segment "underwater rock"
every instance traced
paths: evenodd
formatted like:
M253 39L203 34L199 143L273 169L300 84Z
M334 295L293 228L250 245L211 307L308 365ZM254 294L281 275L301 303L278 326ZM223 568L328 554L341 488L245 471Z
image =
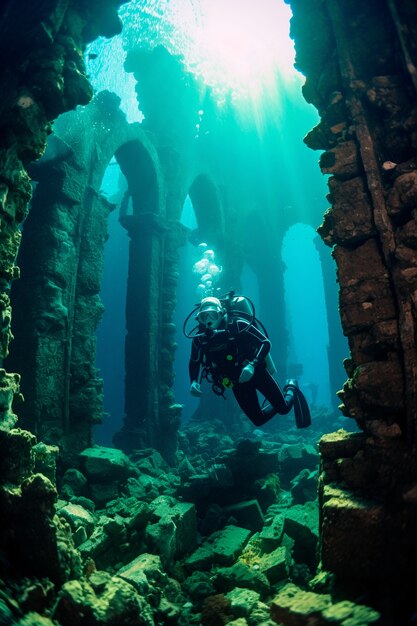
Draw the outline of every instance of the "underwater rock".
M303 504L308 501L312 501L316 499L318 495L318 470L310 471L304 468L296 477L291 480L291 493L295 504Z
M65 471L62 480L62 488L70 488L71 495L80 496L83 492L83 491L87 484L87 478L78 469L74 468L70 468Z
M58 515L64 518L70 525L73 532L75 532L81 527L85 529L87 536L91 534L94 528L96 521L94 516L80 505L70 503L59 509Z
M322 613L323 618L327 621L341 622L342 625L347 624L350 626L360 626L365 623L368 626L379 621L381 616L378 612L368 606L356 604L348 600L343 600L323 610Z
M126 580L135 587L140 595L144 597L149 604L155 611L155 621L167 619L169 624L171 619L178 617L179 611L179 606L184 604L185 598L182 592L180 584L175 580L168 577L164 571L160 557L152 554L144 553L122 568L117 573L122 579Z
M264 597L269 593L270 585L266 576L256 567L250 562L246 563L239 560L230 567L222 567L214 569L213 578L213 583L218 591L229 591L236 587L254 590L259 593Z
M340 428L338 431L324 435L320 438L319 445L319 449L320 453L324 459L334 459L348 457L353 457L364 445L366 437L365 433L352 433Z
M18 484L32 474L34 469L34 459L33 448L36 443L36 437L28 431L17 428L9 431L0 429L0 484L9 482L14 484Z
M12 404L15 397L18 397L20 389L20 378L19 374L12 373L12 374L7 373L3 368L0 368L0 431L4 431L11 430L15 425L18 419L12 409Z
M196 570L187 578L183 581L182 586L183 590L194 600L200 600L215 594L215 588L213 584L212 577L209 573Z
M109 482L126 479L134 474L134 469L129 459L121 450L100 446L84 449L79 455L81 468L91 483Z
M230 602L231 609L234 615L243 617L248 616L259 600L260 594L253 590L245 588L240 588L236 587L231 591L225 594L225 596ZM240 620L234 620L235 623Z
M272 519L269 524L265 525L259 535L261 542L262 549L266 554L276 549L280 544L282 540L284 532L285 516L284 514L276 514Z
M359 175L360 164L357 146L355 142L351 140L339 144L334 148L329 151L323 153L320 158L319 164L321 169L324 174L332 174L338 179L343 180L355 177Z
M203 541L202 545L189 557L185 560L185 566L189 571L193 571L197 569L206 570L215 565L231 565L237 558L243 549L251 534L249 530L235 526L226 526L224 529L216 532Z
M257 500L264 514L270 506L278 501L280 492L280 481L278 473L271 473L255 480L249 489L249 494Z
M223 508L223 513L227 516L234 518L239 526L250 530L253 532L259 531L263 527L264 521L264 516L257 500L252 500L236 503Z
M13 571L15 575L22 575L40 577L46 576L56 583L61 584L72 577L81 575L81 563L79 554L75 551L70 532L69 526L55 514L55 505L57 494L55 487L43 474L33 474L23 482L19 490L6 487L0 488L0 508L2 512L2 518L8 520L8 527L2 529L1 551L5 558L4 564L8 567L7 563L13 563ZM31 520L29 525L26 520Z
M274 585L281 580L285 580L288 576L290 563L291 559L286 546L280 546L273 551L260 557L258 564L260 572L266 576L270 584Z
M382 503L356 495L355 493L335 486L325 485L323 491L323 529L327 531L328 526L338 529L330 534L325 533L322 540L321 557L324 568L339 576L341 580L381 580L388 575L388 570L394 566L395 559L400 555L392 555L390 547L396 531L391 514ZM360 561L352 560L351 555L357 553L361 555Z
M23 617L17 621L13 621L13 626L56 626L56 622L36 612L31 611Z
M52 616L56 620L63 626L73 626L77 624L88 623L95 626L102 624L118 624L118 626L154 626L152 611L145 599L138 595L132 585L118 577L112 577L104 572L98 572L91 575L88 581L82 580L73 580L64 584L58 595Z
M104 508L108 502L112 501L116 499L120 496L119 485L118 481L105 481L107 482L95 483L89 485L89 494L91 499L95 504L97 508Z
M124 485L124 491L127 496L136 498L139 500L144 501L149 503L153 500L158 497L163 489L158 480L147 475L143 474L136 478L130 477Z
M165 557L169 561L186 553L191 551L195 548L197 540L197 523L195 505L191 503L179 502L168 496L160 496L150 503L150 510L154 518L158 519L157 524L149 525L146 530L147 539L152 547Z
M41 473L47 477L54 484L56 484L56 465L59 452L58 446L48 445L42 442L38 442L33 448L35 464L34 472Z
M410 172L400 176L396 179L387 199L387 208L389 213L392 218L402 217L410 213L417 205L417 171Z
M307 502L306 504L292 506L286 510L284 526L284 532L294 540L293 558L298 562L306 563L313 566L317 560L317 556L316 552L317 548L319 533L319 511L317 502Z
M335 244L348 245L356 245L375 235L375 229L372 222L371 207L363 181L360 177L342 182L331 178L329 182L330 198L333 204L332 208L325 212L322 225L318 228L318 232L326 244L331 246Z
M312 445L299 443L297 444L284 444L279 451L279 474L281 483L284 488L289 488L291 484L291 481L301 470L306 469L313 470L317 469L319 458L318 453Z
M283 587L277 595L273 598L271 605L271 616L274 621L279 624L288 624L292 623L302 625L315 622L320 624L321 612L331 605L331 596L326 594L321 595L311 592L302 590L295 585L291 583Z

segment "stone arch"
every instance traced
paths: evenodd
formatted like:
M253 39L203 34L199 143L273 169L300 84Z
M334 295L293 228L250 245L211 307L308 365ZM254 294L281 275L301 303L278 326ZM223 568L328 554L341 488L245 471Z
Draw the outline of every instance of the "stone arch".
M118 107L119 99L112 94L105 92L98 95L85 109L69 113L57 122L49 153L33 167L32 176L38 182L29 216L25 223L19 257L22 279L16 282L12 298L19 313L15 320L15 341L9 358L11 367L22 375L22 390L27 399L22 412L23 422L45 441L62 445L63 452L71 456L92 443L92 425L102 420L102 382L95 361L95 330L102 313L102 307L99 296L104 244L107 236L107 216L114 207L100 193L100 185L105 171L113 155L118 155L134 189L135 201L144 189L144 177L138 188L128 161L129 147L134 146L134 155L140 154L139 166L146 164L146 173L154 167L153 188L146 197L153 200L145 203L129 225L129 231L141 231L150 243L145 250L155 275L162 264L162 236L164 228L161 224L163 189L156 151L138 124L128 124ZM146 345L145 353L155 360L154 349ZM155 320L149 315L146 320L149 324ZM158 336L148 327L148 335ZM78 141L81 134L84 138L83 144Z

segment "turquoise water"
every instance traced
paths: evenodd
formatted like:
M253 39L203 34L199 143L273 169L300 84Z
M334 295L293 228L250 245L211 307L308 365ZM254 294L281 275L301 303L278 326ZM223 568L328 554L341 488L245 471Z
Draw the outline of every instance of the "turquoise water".
M253 2L229 1L228 10L218 11L226 5L213 0L160 0L152 2L131 2L122 6L120 12L124 24L123 33L110 40L101 39L92 43L87 52L87 66L95 91L109 89L121 97L121 106L130 122L146 123L136 96L134 76L123 69L126 51L139 43L149 49L162 44L173 54L181 54L186 68L191 71L211 89L220 111L228 88L234 108L234 130L225 140L222 150L230 162L230 180L246 202L249 195L256 213L247 222L246 260L241 278L242 289L254 302L259 316L266 326L271 337L279 384L285 382L280 375L287 364L302 364L301 383L309 400L310 386L318 387L316 404L331 407L337 389L330 389L327 351L329 342L322 274L315 242L317 228L328 205L326 200L327 184L318 167L319 153L310 150L303 144L303 137L318 121L317 111L303 99L301 90L304 79L294 68L294 49L289 34L290 8L280 0L267 0L253 12ZM98 340L97 364L105 380L105 409L111 416L112 430L118 430L123 413L124 303L127 272L127 237L117 220L117 212L111 213L101 296L106 310L97 334ZM181 253L178 301L175 321L178 325L175 392L177 401L183 404L186 419L195 410L196 400L189 397L188 367L189 341L182 336L181 323L196 301L195 280L191 270L195 259L195 250L189 243ZM290 349L285 355L275 337L276 329L272 312L276 289L275 275L283 271L286 297L285 314ZM125 183L116 163L111 163L103 180L102 190L111 201L120 202ZM258 280L254 272L255 267L268 277L271 308L264 297L260 302ZM194 209L188 197L183 210L182 222L192 229L196 226ZM106 423L96 432L108 444L109 427ZM267 225L266 230L257 232L257 214ZM333 306L337 306L336 288L333 295ZM274 252L263 259L264 249ZM114 298L114 286L117 282L118 298Z

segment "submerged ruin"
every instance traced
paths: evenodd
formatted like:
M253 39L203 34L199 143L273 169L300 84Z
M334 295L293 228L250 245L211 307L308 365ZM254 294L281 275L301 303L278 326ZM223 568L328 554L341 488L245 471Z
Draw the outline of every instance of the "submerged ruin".
M416 9L410 0L291 0L291 33L296 45L296 67L306 76L303 97L319 111L320 123L303 138L309 148L320 151L320 169L328 178L330 209L309 218L337 264L337 284L325 246L320 248L329 330L329 370L332 383L344 385L339 392L340 413L313 416L325 431L318 444L312 434L264 432L256 438L229 407L216 414L209 402L201 407L197 419L181 427L181 406L175 398L175 323L181 249L193 235L216 249L223 261L222 285L238 284L248 256L248 229L254 245L263 242L262 259L250 257L261 300L267 298L269 276L264 275L289 227L300 220L296 212L275 212L278 185L262 194L265 179L279 177L276 161L259 158L257 140L249 132L238 155L234 147L241 130L232 106L221 109L209 93L201 102L201 84L167 48L134 46L127 54L125 68L135 79L144 122L128 122L116 95L108 91L93 94L83 58L88 44L100 36L110 38L121 31L120 0L87 3L77 0L49 0L39 5L7 0L0 10L1 55L0 158L0 624L21 626L205 624L294 625L324 624L401 626L416 619L415 586L417 571L417 345L416 341L417 265L416 92L417 88ZM108 219L114 210L129 239L126 311L124 417L110 447L95 445L94 426L104 420L103 383L96 362L96 329L103 311L100 294ZM283 314L285 295L282 274L276 273L277 294L270 313L284 355L289 341ZM110 162L118 162L126 189L117 206L100 192L103 177ZM193 234L180 222L185 197L190 196L199 226ZM345 355L338 328L338 315L351 352ZM246 168L248 154L259 167ZM278 139L271 124L270 145Z

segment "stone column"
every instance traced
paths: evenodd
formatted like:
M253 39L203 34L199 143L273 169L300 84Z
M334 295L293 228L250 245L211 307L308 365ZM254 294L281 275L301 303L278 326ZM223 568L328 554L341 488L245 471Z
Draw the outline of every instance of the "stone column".
M415 88L410 72L415 65L415 49L411 46L407 49L414 61L410 68L404 49L405 41L397 37L399 29L392 19L394 4L371 0L367 3L339 0L305 3L300 0L293 0L292 33L296 40L298 65L307 76L303 95L320 110L321 123L306 136L305 142L314 149L325 149L320 161L322 172L332 175L329 181L331 206L318 233L328 245L333 246L340 288L339 302L342 325L349 342L351 358L345 362L348 379L341 394L344 415L354 418L364 432L351 434L341 431L324 437L320 443L322 462L320 485L321 521L321 557L323 568L361 592L378 588L380 594L395 598L394 616L399 623L415 601L414 582L417 574L416 501L417 364L416 329L417 294L416 213L417 202ZM412 6L406 2L396 2L395 7L402 10ZM406 27L416 33L416 24L410 22ZM318 40L311 34L319 31L321 35Z
M159 369L159 412L158 435L158 449L167 461L171 464L175 464L177 447L177 433L181 421L182 405L176 403L173 389L175 374L174 370L175 354L177 346L175 339L176 328L172 321L177 299L176 295L179 278L179 248L185 245L187 240L187 230L180 222L169 222L169 229L165 237L164 258L164 267L162 289L160 342Z
M127 333L125 343L125 414L123 427L114 437L114 444L127 452L149 446L158 447L157 435L159 414L159 362L163 255L164 235L167 229L166 223L155 213L146 212L122 216L121 222L128 232L130 238L128 280L126 308L126 327Z

